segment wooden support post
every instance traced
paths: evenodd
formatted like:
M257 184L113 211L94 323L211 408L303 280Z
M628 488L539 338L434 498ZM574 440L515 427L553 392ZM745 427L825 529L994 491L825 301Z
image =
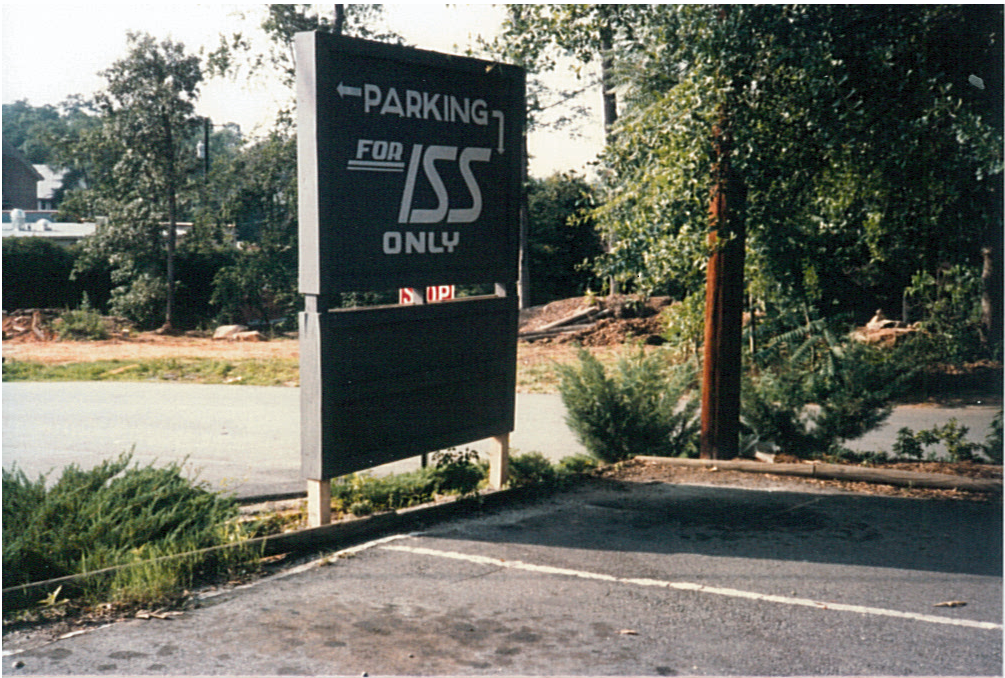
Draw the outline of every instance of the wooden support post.
M509 433L499 436L493 437L494 445L490 453L489 482L490 487L497 490L502 489L508 481L509 443Z
M329 524L331 520L331 484L329 479L321 480L307 479L307 488L308 502L307 506L308 518L308 527L316 527Z

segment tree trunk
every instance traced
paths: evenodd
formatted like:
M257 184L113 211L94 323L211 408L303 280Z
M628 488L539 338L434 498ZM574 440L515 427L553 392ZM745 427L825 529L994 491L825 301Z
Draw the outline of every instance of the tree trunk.
M1002 304L1002 291L1003 279L1001 267L1001 262L996 259L994 248L985 246L982 250L983 261L981 306L982 310L981 322L983 339L987 349L992 349L1003 340Z
M342 35L344 29L345 17L345 8L344 4L335 4L335 19L332 32L336 35Z
M608 8L603 5L599 5L598 10L601 21L599 32L599 37L601 53L601 75L603 110L603 121L605 136L605 143L610 144L613 139L613 127L617 119L617 98L614 90L613 69L613 29L608 14ZM619 281L612 276L609 281L611 295L621 293ZM608 244L608 252L616 242L616 238L612 236L612 240Z
M165 314L165 321L160 331L165 334L174 331L173 319L175 300L175 256L177 233L177 211L175 191L172 186L168 199L169 203L169 220L167 238L167 262L166 266L167 284L167 294Z
M171 154L168 159L167 170L167 191L169 219L167 238L167 260L166 264L167 294L164 325L158 330L163 333L171 333L174 329L173 321L175 298L175 256L177 233L177 194L176 167L174 160L175 153L173 128L168 117L164 115L163 123L166 142L165 146Z
M523 135L522 152L523 150L520 204L519 217L519 251L518 274L518 302L520 310L530 308L531 288L531 276L529 252L529 197L527 188L528 168L527 136L525 131Z
M704 357L702 381L700 456L705 459L730 459L738 455L739 447L739 428L742 357L742 316L744 297L745 228L743 211L745 198L744 185L732 173L729 163L729 142L725 115L714 130L716 163L713 169L714 181L710 204L710 227L709 242L713 249L707 268Z

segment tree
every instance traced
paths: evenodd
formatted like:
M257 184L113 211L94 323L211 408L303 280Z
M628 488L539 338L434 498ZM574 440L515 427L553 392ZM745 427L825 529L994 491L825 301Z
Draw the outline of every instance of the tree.
M704 236L713 152L710 134L726 101L733 98L729 132L733 139L732 165L747 185L748 252L757 264L757 286L830 311L856 308L856 304L898 306L903 289L918 268L933 270L943 262L976 262L982 231L1000 232L1001 128L1000 104L991 92L1000 92L1000 8L917 6L733 6L724 21L708 6L666 7L653 7L636 29L640 48L625 54L622 113L617 142L608 152L610 198L598 214L602 227L618 236L618 246L602 267L647 289L697 289L705 248ZM982 73L983 92L967 83L976 72Z
M401 44L401 37L384 26L382 4L330 4L326 13L319 10L318 6L306 4L265 4L265 14L257 27L264 31L270 42L267 53L253 54L250 42L240 33L229 36L221 36L219 47L209 55L208 62L213 72L233 75L240 71L242 61L253 74L263 68L272 68L279 72L282 82L291 92L295 89L296 71L294 37L298 32L318 31ZM280 110L279 121L288 125L289 111Z
M222 318L232 321L245 321L253 317L266 324L278 318L293 318L299 304L297 258L297 214L296 139L291 110L280 110L272 130L264 138L244 147L236 155L214 166L211 194L215 196L214 215L236 226L236 236L241 246L233 262L221 268L214 277L212 301ZM296 79L294 37L297 32L321 31L400 43L400 36L381 27L384 12L381 5L351 4L335 5L327 15L311 5L267 5L260 26L270 40L268 54L251 55L248 64L252 71L269 66L278 71L292 95ZM216 71L237 72L240 54L249 52L248 42L239 35L229 39L221 38L221 47L213 55Z
M233 263L220 269L214 277L212 302L229 321L245 321L251 312L266 323L277 317L293 317L299 302L297 287L297 207L296 144L294 137L277 130L264 139L249 146L220 169L217 179L222 189L221 218L236 225L237 237L243 245Z
M635 39L634 25L645 9L632 5L572 5L519 4L508 6L508 15L503 24L501 35L486 48L497 58L513 62L525 68L530 76L528 83L528 126L540 125L544 110L558 106L570 108L570 102L587 90L599 85L603 107L603 126L606 137L610 142L618 113L616 86L617 55L624 49L630 49ZM579 64L576 68L577 77L583 76L580 67L600 61L600 82L588 78L585 86L577 90L554 93L536 76L556 69L559 55L574 58ZM559 116L553 127L565 126L577 115L583 115L587 108L573 105L573 116ZM615 295L621 291L619 279L613 276L609 280L610 292ZM522 272L521 288L529 287L523 279L527 273Z
M100 158L93 166L100 169L90 179L89 189L77 199L76 208L90 211L92 216L108 216L108 224L89 239L81 266L110 259L114 265L113 279L119 286L112 299L122 306L134 306L134 315L150 316L152 303L164 295L163 330L168 332L174 328L175 286L175 259L180 196L189 186L189 181L195 169L193 140L201 124L193 109L203 76L199 57L187 54L183 45L168 40L158 43L151 35L128 34L128 54L102 73L108 85L92 99L101 126L85 136L72 150L83 157Z
M582 216L593 204L592 188L583 177L572 174L556 174L544 179L531 179L528 183L529 224L528 243L530 266L535 273L535 281L529 305L538 305L557 299L585 294L588 289L598 289L600 281L589 271L589 262L604 251L591 219Z
M1001 232L1001 102L978 101L967 81L1001 94L1001 8L914 6L659 6L643 7L618 54L622 111L606 152L607 200L595 213L612 247L599 270L650 292L661 288L687 294L698 290L706 262L731 249L746 250L756 286L776 303L818 308L829 314L838 309L898 302L914 270L959 261L976 261L981 231ZM726 196L729 184L743 188L735 225L722 232L722 214L711 216L718 237L709 241L709 198ZM723 302L735 320L717 322L737 327L742 293Z
M603 121L605 132L610 134L617 117L616 75L620 54L631 47L635 40L635 25L646 10L641 6L604 4L588 5L519 4L507 6L508 13L499 36L485 48L496 57L523 66L531 77L528 81L530 118L532 124L541 124L541 111L554 107L571 108L571 115L561 116L555 124L560 127L585 112L585 108L572 106L571 102L588 89L599 87L603 106ZM574 58L576 76L584 79L584 86L577 90L553 92L536 76L556 69L562 56ZM582 67L598 62L600 66L600 80L584 76Z
M51 130L65 131L65 123L57 108L49 104L34 108L27 100L20 100L12 104L2 104L3 117L2 124L3 137L25 154L28 160L34 164L48 164L52 156L52 150L45 140Z
M32 164L45 164L64 170L61 186L55 190L54 201L58 206L67 191L83 182L85 178L82 168L64 153L63 149L73 140L78 138L94 121L87 113L85 104L76 97L70 97L57 107L48 104L38 107L32 106L26 99L3 105L3 136L24 153Z

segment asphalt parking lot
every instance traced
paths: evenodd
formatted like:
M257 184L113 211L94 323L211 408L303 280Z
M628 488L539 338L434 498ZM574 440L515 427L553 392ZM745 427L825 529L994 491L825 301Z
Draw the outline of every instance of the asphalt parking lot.
M205 592L197 603L176 618L124 621L55 642L5 638L3 675L846 675L1001 675L1002 663L1002 503L903 499L814 491L782 482L771 491L689 485L600 481L544 499L437 524L420 533L394 534L236 589Z

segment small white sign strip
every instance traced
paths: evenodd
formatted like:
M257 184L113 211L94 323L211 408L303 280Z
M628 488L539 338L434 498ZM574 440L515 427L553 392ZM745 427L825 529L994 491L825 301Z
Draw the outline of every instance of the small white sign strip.
M758 593L728 588L708 586L686 582L676 582L642 578L624 578L605 574L513 561L449 551L401 545L383 545L381 549L463 561L484 565L554 575L570 576L584 579L639 586L658 587L711 594L744 599L807 607L821 610L840 611L980 629L1001 631L1004 627L1000 624L856 605L817 601L809 599Z

